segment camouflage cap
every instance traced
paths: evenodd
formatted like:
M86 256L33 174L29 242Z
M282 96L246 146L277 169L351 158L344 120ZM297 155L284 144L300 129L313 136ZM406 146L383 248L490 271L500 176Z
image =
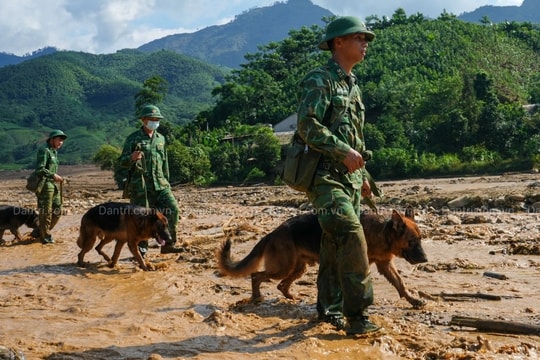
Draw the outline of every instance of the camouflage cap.
M155 118L162 119L163 117L160 112L159 108L153 105L146 105L140 110L140 114L139 116L140 118L149 117Z
M57 137L61 137L62 139L66 139L67 137L67 135L61 130L54 130L50 132L48 137L47 140L47 141L53 138Z
M329 23L326 29L326 33L323 39L319 44L319 48L323 50L329 50L328 41L338 37L350 34L359 33L365 34L367 42L374 40L375 36L373 32L368 30L364 23L357 18L352 16L347 16L338 18Z

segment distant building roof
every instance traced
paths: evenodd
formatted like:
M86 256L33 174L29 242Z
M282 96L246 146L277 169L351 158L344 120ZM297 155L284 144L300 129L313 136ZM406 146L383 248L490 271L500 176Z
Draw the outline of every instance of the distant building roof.
M274 134L278 139L280 145L287 145L291 143L291 140L294 134L294 131L286 131L288 132L284 132L274 133Z
M297 120L297 114L295 113L286 118L280 122L276 124L275 124L273 128L275 133L288 132L290 132L296 130Z
M540 107L540 104L527 104L522 107L528 112L533 112Z

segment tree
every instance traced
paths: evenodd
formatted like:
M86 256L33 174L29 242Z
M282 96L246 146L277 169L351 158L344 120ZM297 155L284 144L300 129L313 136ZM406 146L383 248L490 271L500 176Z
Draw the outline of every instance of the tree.
M112 145L104 144L99 149L94 155L92 159L93 164L99 166L101 170L114 170L118 159L121 154L121 149Z
M268 177L272 175L278 162L280 159L281 151L281 147L277 138L270 127L261 126L255 132L253 143L249 149L252 161L250 161L252 168L256 168L263 172Z
M492 23L488 16L485 15L481 17L480 23L482 23L484 25L491 25Z
M242 164L239 149L229 142L224 142L218 147L211 148L210 157L212 166L212 170L216 175L218 183L231 183L236 184L240 183L240 179L242 178Z
M323 63L327 56L318 51L316 47L323 31L319 26L290 31L288 38L279 42L275 42L259 47L260 51L254 54L248 54L244 57L249 61L239 70L235 70L226 78L226 82L213 90L212 95L217 98L216 105L208 114L207 120L211 127L222 126L231 122L243 124L274 124L291 114L296 108L296 85L308 70Z
M187 147L178 141L176 141L168 147L168 153L170 173L170 183L186 183L207 184L213 179L213 175L211 173L211 165L209 157L205 149L200 146Z
M121 167L118 160L121 154L121 149L112 145L108 144L103 144L99 149L93 156L92 161L95 165L100 166L101 170L112 170L114 173L113 177L119 189L121 189L123 186L127 176L127 170Z
M156 75L144 81L143 87L135 96L135 105L136 115L140 109L145 105L151 104L155 105L162 102L168 90L168 82L163 78Z

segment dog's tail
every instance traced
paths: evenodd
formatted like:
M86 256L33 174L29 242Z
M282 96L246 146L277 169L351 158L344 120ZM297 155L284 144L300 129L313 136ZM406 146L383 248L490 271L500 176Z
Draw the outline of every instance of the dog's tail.
M249 254L239 261L232 260L230 251L231 249L231 240L229 239L225 240L221 245L216 254L219 268L222 274L234 277L242 277L247 276L257 271L264 254L268 235L266 235L256 244Z

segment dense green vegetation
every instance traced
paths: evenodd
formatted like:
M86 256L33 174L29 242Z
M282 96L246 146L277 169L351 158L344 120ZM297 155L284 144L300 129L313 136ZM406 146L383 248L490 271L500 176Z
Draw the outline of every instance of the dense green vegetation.
M0 141L8 148L0 162L2 168L32 167L34 162L35 151L42 143L51 129L60 128L70 136L60 154L62 162L70 164L88 163L101 144L119 145L138 123L135 116L135 94L142 88L144 81L154 76L162 77L168 86L167 96L161 107L169 122L178 125L189 123L200 111L212 104L211 90L222 81L228 70L216 67L170 51L161 51L149 54L127 50L108 55L97 55L75 52L59 52L27 61L17 65L0 68L0 106L3 110L0 114Z
M377 39L370 45L366 60L355 69L362 87L368 115L366 127L367 146L375 152L374 160L368 165L373 174L380 178L389 178L442 175L529 169L536 165L540 143L540 112L527 112L522 105L529 103L540 103L540 64L538 60L540 45L540 27L529 23L477 24L465 23L444 12L437 20L427 20L420 14L408 16L399 8L391 18L380 20L374 16L370 18L370 26L377 32ZM321 29L315 27L291 32L288 39L262 47L260 52L248 55L249 62L239 70L234 70L225 83L212 92L219 98L216 106L201 116L213 128L236 122L251 124L262 123L275 123L294 112L296 104L295 85L307 70L324 62L328 55L316 51L316 44L322 33Z
M165 79L157 84L167 91L159 105L168 119L159 129L170 142L172 183L192 182L201 184L275 181L275 167L279 160L279 144L266 124L276 124L296 111L296 84L308 70L326 62L329 55L316 49L323 30L318 26L291 31L286 39L261 46L258 52L246 55L246 62L241 68L227 72L167 51L145 54L133 51L101 56L67 52L44 57L21 64L26 71L17 71L18 67L0 69L0 103L6 111L0 114L0 124L5 129L2 140L8 145L10 159L3 164L27 165L29 156L24 146L34 146L35 138L28 136L29 129L35 134L56 126L69 131L70 137L62 151L61 161L79 156L78 161L89 161L101 145L114 145L105 149L95 161L108 167L125 135L133 130L135 101L145 82L155 76ZM540 103L540 28L530 23L476 24L466 23L445 12L434 20L427 20L421 14L407 15L399 8L391 18L369 17L368 22L377 34L376 40L370 44L366 60L356 68L367 109L366 139L368 147L374 151L374 158L368 166L373 175L378 179L496 172L529 169L537 165L540 143L540 111L526 111L523 104Z

